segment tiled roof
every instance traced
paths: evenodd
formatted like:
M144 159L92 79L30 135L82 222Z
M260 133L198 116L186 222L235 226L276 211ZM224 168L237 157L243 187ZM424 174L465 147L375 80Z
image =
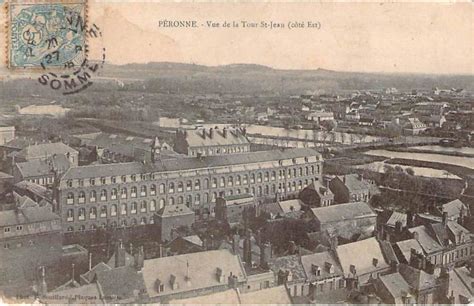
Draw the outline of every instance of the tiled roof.
M340 275L344 275L341 267L335 258L331 254L328 250L324 252L308 255L301 256L301 261L306 274L307 280L311 282L317 280L334 277ZM312 267L314 264L320 268L320 276L318 276L313 272ZM334 271L335 272L331 273L329 271L328 263L333 267Z
M77 167L72 167L63 175L62 179L75 179L105 176L117 176L134 173L159 172L173 171L195 169L204 169L208 168L264 162L310 156L317 156L321 159L321 154L314 150L309 148L298 148L294 149L250 152L249 153L235 154L216 156L205 156L200 158L192 157L186 157L174 159L159 160L152 165L144 164L137 162L106 164L93 165Z
M397 272L398 273L394 273L385 275L381 275L379 278L380 280L383 284L386 289L390 292L391 296L395 299L403 297L406 294L410 292L410 287L401 274Z
M48 221L59 220L59 216L54 213L47 207L28 207L21 209L17 211L11 210L0 211L0 227L7 226L18 225L25 224L43 222Z
M430 254L434 252L441 251L443 248L437 241L433 239L427 230L425 226L421 226L415 227L408 230L412 233L416 233L415 232L419 235L418 236L417 240L423 249L426 254Z
M44 158L48 156L52 156L54 154L79 153L74 149L61 142L55 143L44 143L33 145L28 146L24 148L19 152L17 156L25 159Z
M346 220L351 220L356 218L375 217L377 216L372 209L367 203L363 202L354 202L350 203L340 204L323 207L316 208L312 208L311 210L315 217L322 223L326 223L339 221Z
M407 214L394 211L393 211L390 217L386 223L388 226L395 227L397 221L399 221L401 222L403 227L405 227L407 222Z
M239 282L246 281L247 277L239 256L231 254L228 250L212 250L208 251L145 260L142 273L148 295L152 297L163 295L175 294L186 291L203 289L222 285L227 286L228 282L228 277L231 273L237 277ZM217 272L217 268L222 269L225 276L222 283L218 281ZM164 285L164 291L159 293L156 289L157 280ZM170 283L172 278L179 283L179 287L173 290Z
M171 205L166 205L156 213L162 217L168 217L179 216L193 214L195 213L189 208L185 205L181 205L175 204L173 205L169 204Z
M400 250L405 261L408 263L410 262L411 253L411 249L415 249L418 253L422 253L423 251L422 247L421 246L417 240L413 239L407 239L409 240L400 241L396 243L396 244Z
M289 255L287 256L273 258L269 263L270 268L274 273L278 273L280 270L285 271L291 271L292 275L292 280L287 283L293 283L304 282L306 279L306 274L299 255Z
M224 129L213 129L212 139L210 136L210 129L186 130L186 140L189 146L192 147L216 146L223 145L230 145L249 144L248 140L242 133L239 129L227 128L227 137L224 137ZM203 137L203 133L207 134Z
M60 173L64 172L72 165L65 155L57 155L53 156L49 156L47 160L36 159L15 164L21 174L23 178L39 176L43 176L52 174L53 169Z
M360 179L358 174L348 174L344 176L338 176L338 178L342 181L343 181L346 186L350 191L354 191L365 190L369 189L369 184L368 182L363 180L364 179ZM344 177L345 177L345 181L344 182Z
M338 257L345 275L350 274L350 266L354 265L358 275L366 274L379 269L389 267L383 255L382 250L376 238L372 237L367 239L338 246L336 250ZM378 260L377 266L374 266L373 258Z
M134 267L126 266L116 268L97 272L97 281L105 297L117 297L118 300L128 299L135 296L138 292L144 292L145 287L142 274L138 272ZM107 300L115 300L112 298L104 298Z

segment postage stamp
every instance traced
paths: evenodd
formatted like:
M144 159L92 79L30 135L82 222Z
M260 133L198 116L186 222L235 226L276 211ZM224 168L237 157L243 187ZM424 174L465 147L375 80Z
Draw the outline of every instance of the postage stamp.
M14 69L26 69L37 68L44 69L48 67L54 68L78 66L83 62L86 56L86 10L87 0L63 0L31 1L11 0L7 2L8 26L8 67Z

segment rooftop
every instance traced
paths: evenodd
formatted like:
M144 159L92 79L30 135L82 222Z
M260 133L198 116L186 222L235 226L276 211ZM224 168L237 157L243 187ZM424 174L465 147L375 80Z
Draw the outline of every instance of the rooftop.
M376 215L372 209L367 203L363 202L351 202L353 203L338 204L324 207L312 208L311 210L314 215L321 223L325 223L334 222L345 220L351 220L357 218L376 217Z

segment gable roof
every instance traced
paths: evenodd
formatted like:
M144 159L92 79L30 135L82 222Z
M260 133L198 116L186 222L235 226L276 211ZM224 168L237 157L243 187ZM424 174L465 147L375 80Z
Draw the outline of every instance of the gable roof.
M358 174L346 174L348 175L341 176L337 176L338 179L345 184L349 191L355 191L368 190L370 186L368 182L362 179L360 179Z
M238 281L245 281L247 277L239 256L231 254L228 250L213 250L207 251L145 260L142 273L147 292L150 297L179 293L184 291L197 290L223 285L227 286L230 273L238 278ZM222 270L225 277L223 284L219 281L216 273L218 268ZM169 284L172 278L179 283L179 287L173 290ZM157 292L156 287L157 280L165 286L163 292ZM185 278L189 276L189 281Z
M337 261L332 255L329 251L324 252L301 256L301 261L308 281L313 281L328 278L334 277L340 275L344 275L341 267ZM320 274L318 277L312 270L313 265L319 266L320 270ZM334 271L333 273L329 273L329 264L333 267Z
M97 271L97 282L106 300L125 300L133 297L144 291L145 289L143 277L134 267L126 266L122 266L114 269L101 271Z
M47 158L47 160L37 159L30 160L25 162L16 163L15 167L16 166L23 178L32 177L51 175L53 173L53 169L59 173L63 173L71 166L71 162L70 162L65 155L52 155Z
M455 218L457 219L460 215L461 210L463 210L466 215L468 211L468 207L461 200L457 199L454 200L450 202L449 202L442 205L441 210L443 212L447 212L450 219Z
M44 143L33 145L28 146L22 149L16 156L26 159L45 158L54 154L60 154L73 153L78 154L78 151L72 148L61 142L55 143Z
M269 162L277 162L283 159L299 158L310 156L316 156L321 160L321 154L313 149L307 148L296 148L294 149L250 152L246 153L214 156L205 156L200 158L192 157L186 157L162 160L158 160L153 164L145 164L138 162L103 164L74 167L71 167L62 177L62 179L75 179L96 177L103 176L119 176L129 174L134 174L154 172L161 172L196 169L203 169L236 165Z
M222 145L230 145L249 144L249 141L240 129L227 127L222 129L207 129L203 128L195 130L185 130L185 138L187 142L189 147L217 146ZM228 136L224 137L224 130L227 130L227 135ZM212 132L212 138L211 138L210 134ZM205 134L205 137L202 135Z
M375 217L377 216L370 206L364 202L352 202L350 203L340 204L323 207L313 208L311 210L313 214L321 223L325 223L334 222L345 220L351 220L359 218Z
M443 250L443 247L439 244L437 240L433 239L425 226L421 225L413 228L410 228L409 231L411 233L417 233L418 237L416 239L419 243L423 249L423 251L427 254L431 254L431 253Z
M360 275L373 272L382 268L387 268L389 266L384 257L380 246L375 237L338 246L336 252L342 267L344 274L347 275L350 273L350 266L354 264L357 274ZM378 260L376 268L373 263L374 258Z
M378 276L380 281L389 292L391 295L396 301L396 302L400 302L402 301L397 301L397 299L402 297L408 293L410 292L410 287L401 274L397 272L398 273L394 273L385 275Z
M45 207L35 206L36 207L26 206L28 207L18 209L17 211L13 210L0 211L0 227L26 224L58 220L61 218L51 211L49 207Z
M425 271L417 269L406 264L399 264L399 272L410 286L412 288L419 291L427 289L432 288L437 285L437 281L435 276L427 273Z
M287 282L290 284L294 283L303 282L306 280L306 274L303 266L301 261L301 257L297 255L287 255L289 256L284 256L271 259L269 263L270 268L276 275L280 270L285 271L290 271L292 274L292 280Z
M397 247L398 247L404 260L408 263L410 262L411 253L411 249L415 249L418 253L422 253L423 251L422 247L418 241L414 239L407 239L409 240L400 241L396 243Z
M389 219L387 220L386 225L393 227L395 227L397 221L399 221L401 222L403 227L405 227L407 223L407 214L395 211L393 211Z

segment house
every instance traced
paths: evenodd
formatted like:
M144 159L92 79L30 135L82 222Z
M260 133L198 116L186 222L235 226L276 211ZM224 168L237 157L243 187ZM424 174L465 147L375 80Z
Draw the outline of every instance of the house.
M446 211L448 220L455 221L456 221L460 218L462 218L470 215L469 207L459 199L455 199L455 200L449 202L441 205L441 207L436 208L435 214L440 217L442 217L444 211L445 213Z
M215 215L217 220L225 221L232 225L238 224L246 218L246 214L256 214L257 208L254 196L250 194L241 194L239 195L233 195L218 197L216 201L215 211Z
M204 128L193 130L177 130L176 135L174 149L176 152L190 156L208 156L232 154L239 153L250 152L250 143L246 136L246 130L238 128L225 127L221 129L217 128L208 129Z
M53 185L55 178L60 176L68 170L72 165L71 160L64 155L53 155L43 159L35 159L28 161L15 163L12 173L14 177L14 182L27 181L43 186L51 187Z
M308 219L314 231L328 231L337 236L349 241L363 237L371 236L375 229L376 221L377 216L369 205L364 202L356 202L352 203L348 203L316 208L312 208L304 215L305 219Z
M182 227L190 227L194 223L195 219L195 215L193 211L186 206L177 204L172 205L168 204L161 208L155 215L155 223L159 229L161 241L169 241L175 238L173 233Z
M397 125L401 127L404 133L408 135L418 135L423 132L427 129L427 126L416 117L403 117L399 118L395 118L393 122Z
M306 275L307 281L309 284L309 297L312 301L316 301L319 303L324 303L328 301L322 300L324 295L332 295L340 289L345 289L345 277L341 267L337 259L334 255L332 251L327 251L323 252L313 254L301 256L301 261Z
M23 162L35 160L46 160L53 156L57 156L62 155L66 157L73 166L78 166L78 151L72 148L61 142L56 143L42 143L33 145L29 145L25 147L21 150L17 152L13 152L10 157L12 158L12 164L19 162Z
M364 284L371 278L375 278L380 274L384 274L390 270L390 263L386 261L384 254L380 245L376 238L372 237L367 239L337 246L336 253L343 272L346 279L346 283L349 288L353 288L357 284Z
M2 126L4 125L0 126L0 145L3 145L9 142L15 138L15 127L13 126Z
M224 291L230 288L241 288L247 282L247 275L238 255L233 255L227 250L213 250L209 251L145 260L141 273L148 296L151 302L157 302L164 303L171 300L182 299L202 295Z
M189 235L191 236L178 237L170 242L166 247L170 250L171 254L184 254L203 251L206 249L204 243L199 236L195 235Z
M334 199L336 203L343 203L360 201L367 202L369 201L372 195L370 191L371 189L370 182L364 179L361 175L355 174L348 174L346 175L336 176L329 181L329 187L334 195Z
M334 113L332 112L326 112L321 111L317 112L313 112L306 115L306 119L309 121L313 121L318 123L319 124L324 121L330 121L334 120Z
M328 186L324 186L320 181L315 181L310 184L301 191L298 196L301 201L306 205L310 207L320 207L329 206L334 204L334 194Z
M307 283L305 271L299 255L288 255L283 257L272 258L268 265L273 272L277 281L277 285L284 285L290 294L292 298L297 297L304 297L308 296L309 292L309 284Z

